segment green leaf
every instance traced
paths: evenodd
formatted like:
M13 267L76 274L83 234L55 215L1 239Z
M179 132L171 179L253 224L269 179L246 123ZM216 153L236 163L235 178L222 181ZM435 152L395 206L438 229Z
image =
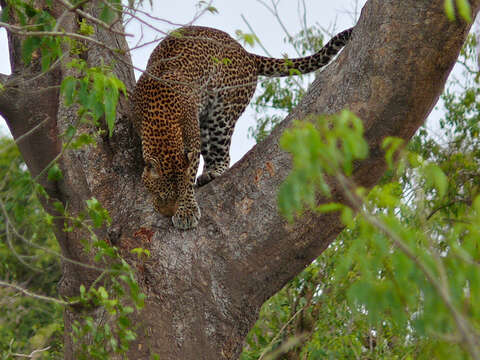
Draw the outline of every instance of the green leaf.
M105 118L107 125L110 137L113 133L116 116L116 108L117 100L114 95L110 93L106 93L104 98L105 104L104 102L105 110Z
M473 203L473 207L479 215L480 213L480 195L476 196Z
M73 125L69 125L66 131L65 132L65 141L70 141L75 135L77 130Z
M80 22L80 24L79 33L86 36L89 36L94 34L94 28L92 25L88 24L86 19L83 18Z
M45 220L48 225L52 225L53 223L54 217L52 215L48 214L45 215Z
M252 34L244 33L240 30L236 30L237 39L240 41L242 41L245 45L247 44L253 47L255 44L255 42L258 42L258 39L255 34Z
M36 37L28 37L23 41L22 46L22 57L25 64L28 65L31 63L32 57L33 52L40 46L41 40L40 38Z
M59 201L55 201L53 204L53 205L55 209L58 213L63 214L65 213L65 209L63 204Z
M444 7L447 18L451 21L454 21L455 19L455 15L454 4L453 0L444 0Z
M394 156L402 145L404 144L404 140L400 138L391 137L387 137L383 140L382 147L385 151L385 158L389 169L393 169L394 167Z
M448 179L444 172L436 165L430 164L425 167L424 172L427 182L427 184L432 184L438 191L439 197L442 198L445 196L448 186Z
M115 76L111 76L109 79L111 86L117 89L117 92L122 92L124 96L127 96L126 87L124 83L119 79Z
M324 213L333 212L342 211L345 206L345 205L339 203L329 202L331 203L323 204L322 204L317 207L317 211Z
M95 138L92 135L83 133L84 134L79 135L71 144L71 148L75 149L79 149L83 147L88 145L95 144L96 142Z
M0 13L0 21L7 23L9 22L10 18L10 7L8 6L4 6L6 7L3 7Z
M456 0L458 10L460 15L466 22L471 23L472 21L471 12L471 8L468 0Z
M107 4L103 3L102 4L102 8L99 19L105 22L105 23L110 24L117 16L116 12L111 9Z
M49 181L59 181L63 179L63 175L61 170L58 165L58 164L55 163L55 164L51 166L48 172L48 176L47 177Z
M69 106L73 104L75 95L75 91L77 84L78 80L71 76L68 76L63 79L61 86L61 92L64 97L66 106Z
M150 255L150 251L147 249L139 248L135 248L130 251L132 254L136 254L139 259L144 255L147 257L151 256Z
M343 223L344 224L349 227L352 228L354 227L354 214L352 209L346 206L344 206L341 213L341 219Z
M86 202L89 216L93 221L95 227L97 228L101 227L104 223L109 224L111 223L111 219L107 210L102 207L99 201L95 198L90 198L92 199L86 200Z
M38 10L34 8L34 7L27 3L25 3L24 6L25 14L29 17L31 18L38 14Z
M104 287L102 286L101 285L98 289L98 292L101 298L104 300L108 299L108 293Z
M212 6L208 6L206 9L206 11L211 12L209 13L215 14L219 13L218 9L216 7Z

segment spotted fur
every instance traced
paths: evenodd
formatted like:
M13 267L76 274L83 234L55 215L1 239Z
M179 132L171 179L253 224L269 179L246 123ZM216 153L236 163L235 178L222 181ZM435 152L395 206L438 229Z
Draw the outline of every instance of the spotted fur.
M146 71L138 81L133 94L135 113L135 124L141 135L145 165L142 179L147 189L152 193L154 207L161 214L171 216L175 228L188 229L196 226L200 217L200 211L194 195L195 178L201 153L205 162L202 175L196 181L200 187L223 173L229 166L229 148L235 123L245 109L254 93L258 76L287 76L297 73L307 73L325 66L349 40L352 29L345 30L331 39L321 50L312 56L294 59L276 59L250 54L225 32L207 27L188 26L174 31L157 46L149 59Z

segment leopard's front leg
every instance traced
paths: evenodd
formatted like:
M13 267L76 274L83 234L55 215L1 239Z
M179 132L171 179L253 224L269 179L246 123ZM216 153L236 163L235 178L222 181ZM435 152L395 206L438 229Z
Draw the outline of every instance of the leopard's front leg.
M199 164L200 158L200 140L197 132L194 136L192 136L185 150L186 162L188 165L185 170L184 185L184 189L178 199L178 206L175 213L172 218L173 226L179 229L186 230L194 228L197 226L201 216L201 212L195 197L195 193L194 189L195 185L195 179Z
M196 227L201 216L200 210L195 198L194 188L193 184L188 186L187 190L182 198L180 198L178 203L178 207L172 219L173 225L177 228L182 230L186 230L191 229Z

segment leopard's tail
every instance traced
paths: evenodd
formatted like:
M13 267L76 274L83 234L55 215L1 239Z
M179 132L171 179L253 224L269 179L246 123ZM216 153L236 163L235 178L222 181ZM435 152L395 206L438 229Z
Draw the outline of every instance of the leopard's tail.
M257 66L257 74L259 75L271 77L278 77L294 75L297 73L305 74L319 69L327 65L334 56L344 47L351 37L353 28L350 28L341 32L330 39L325 46L316 53L308 57L288 59L290 58L280 59L272 58L251 54L255 59Z

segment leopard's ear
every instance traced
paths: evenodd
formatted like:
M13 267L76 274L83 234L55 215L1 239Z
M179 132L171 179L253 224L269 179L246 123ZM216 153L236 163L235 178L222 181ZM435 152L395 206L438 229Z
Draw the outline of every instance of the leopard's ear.
M144 159L145 164L147 167L151 167L156 169L160 169L160 165L157 159L149 156Z
M150 176L154 177L158 177L160 176L160 172L161 170L159 162L154 158L150 157L144 159L145 163L145 168L150 174Z
M188 164L189 163L191 163L193 161L195 154L192 150L190 153L189 151L186 155Z
M194 159L195 155L195 152L193 151L185 151L185 168L188 168Z

